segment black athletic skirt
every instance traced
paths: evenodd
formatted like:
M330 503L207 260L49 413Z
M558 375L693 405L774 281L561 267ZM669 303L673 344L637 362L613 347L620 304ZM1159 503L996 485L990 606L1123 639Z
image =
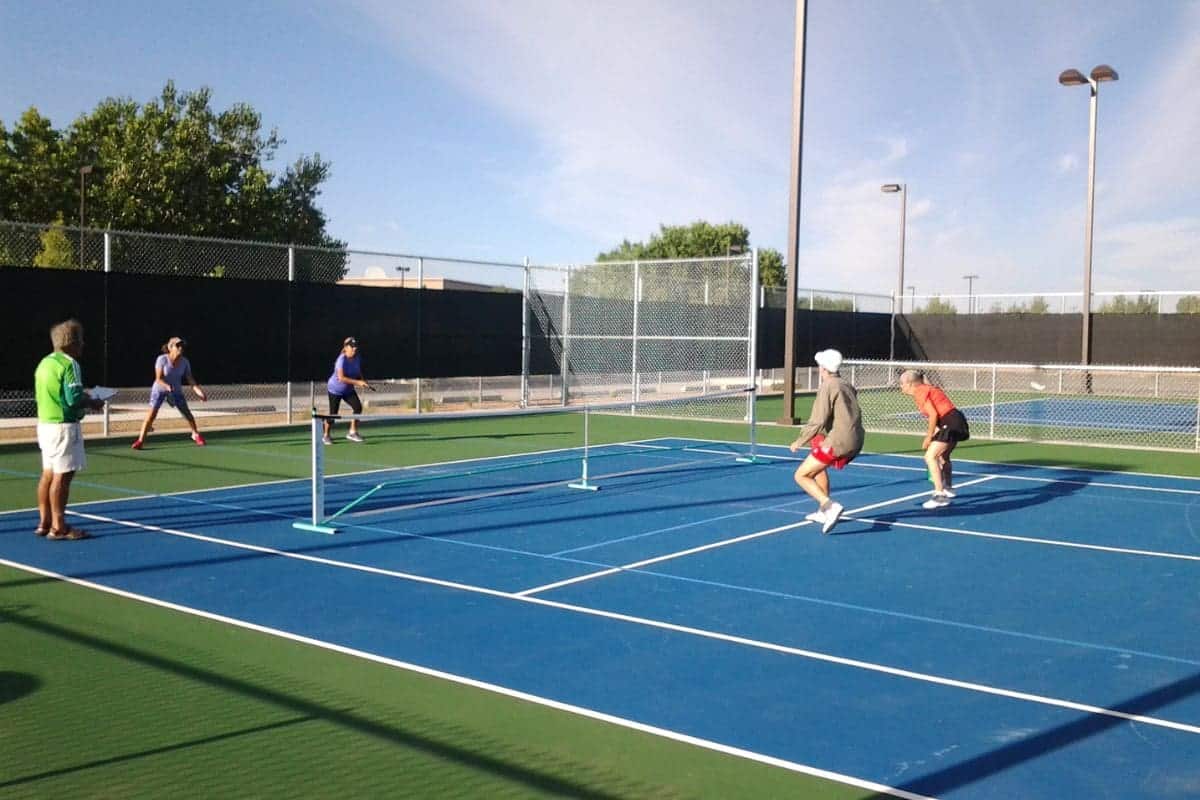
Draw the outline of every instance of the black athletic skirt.
M949 443L954 443L969 439L970 435L968 423L964 415L958 409L954 409L947 415L939 419L937 429L933 437L933 441Z

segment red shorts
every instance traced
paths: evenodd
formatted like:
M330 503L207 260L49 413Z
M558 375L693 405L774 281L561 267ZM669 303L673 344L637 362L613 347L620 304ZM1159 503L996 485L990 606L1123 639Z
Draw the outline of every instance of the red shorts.
M824 444L825 439L822 434L817 434L809 441L812 446L811 455L820 462L839 470L843 469L852 459L845 457L840 457L836 456L830 447Z

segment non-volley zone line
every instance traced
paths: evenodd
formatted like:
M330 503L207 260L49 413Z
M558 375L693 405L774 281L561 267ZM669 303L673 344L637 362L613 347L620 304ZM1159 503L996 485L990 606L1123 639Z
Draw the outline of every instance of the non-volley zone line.
M1071 710L1125 721L1134 722L1200 736L1200 726L1169 719L1136 714L1070 700L955 679L797 647L633 615L483 587L301 553L297 553L152 525L75 512L68 512L79 516L120 526L151 531L273 556L388 577L515 602L519 602L742 646L754 649L828 663L874 673L1050 707ZM37 569L0 559L0 564L33 571ZM115 592L121 591L98 584L88 584L94 588ZM62 578L72 582L87 583L78 579ZM166 602L154 600L158 605Z

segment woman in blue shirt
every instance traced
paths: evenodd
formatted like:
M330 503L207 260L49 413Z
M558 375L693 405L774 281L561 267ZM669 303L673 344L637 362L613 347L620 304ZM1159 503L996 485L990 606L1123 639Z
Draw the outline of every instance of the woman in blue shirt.
M132 449L141 450L161 407L164 402L175 407L190 427L192 440L199 446L205 446L205 441L199 431L194 417L189 408L183 389L184 382L191 384L194 392L200 400L207 401L207 396L203 389L193 377L189 360L185 355L186 341L181 337L171 337L163 347L155 363L155 379L151 388L149 408L138 437L132 444Z
M344 340L342 350L335 362L333 373L327 383L329 403L329 415L334 416L338 415L341 402L345 401L356 415L362 414L362 403L354 388L359 387L373 390L372 386L364 379L358 349L358 341L353 337L349 337ZM358 420L355 418L350 420L350 430L346 437L348 441L359 443L364 442L358 431ZM323 443L327 445L332 444L331 432L332 420L327 418L324 421Z

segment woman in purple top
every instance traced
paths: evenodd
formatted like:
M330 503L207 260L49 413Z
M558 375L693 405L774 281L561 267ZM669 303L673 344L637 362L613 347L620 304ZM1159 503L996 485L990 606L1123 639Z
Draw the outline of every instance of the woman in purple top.
M333 373L327 383L329 403L329 415L334 416L338 415L341 402L345 401L356 415L362 414L362 404L354 387L360 387L373 390L372 386L364 379L358 349L358 341L353 337L349 337L344 340L342 350L335 362ZM363 439L358 432L358 419L350 420L350 430L346 437L351 442L362 443ZM327 445L332 444L331 432L332 420L327 417L324 421L323 443Z
M180 337L173 337L162 347L162 353L155 362L155 380L151 387L150 406L138 437L132 444L132 449L141 450L161 406L164 402L175 407L188 423L191 429L191 438L198 446L205 446L205 441L199 432L194 417L190 411L182 386L184 381L191 384L196 395L201 401L207 401L207 396L192 374L189 360L183 355L187 343Z

